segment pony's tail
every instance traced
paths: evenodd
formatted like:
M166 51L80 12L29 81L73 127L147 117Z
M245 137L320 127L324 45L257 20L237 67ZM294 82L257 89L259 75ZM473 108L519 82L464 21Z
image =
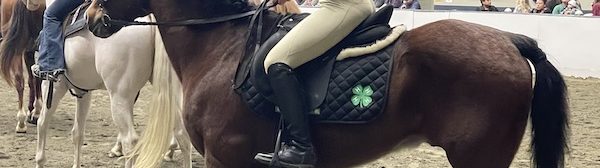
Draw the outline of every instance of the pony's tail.
M540 168L559 168L564 167L564 153L569 150L568 143L568 135L569 131L568 120L568 114L567 89L563 78L557 70L547 59L546 55L538 46L535 40L523 35L511 34L509 36L511 40L519 50L522 56L532 61L536 72L536 77L531 111L530 116L532 124L532 142L531 142L533 162L533 167Z
M162 161L163 156L167 151L170 143L171 137L173 137L174 124L179 121L179 110L180 100L177 93L180 93L179 80L176 75L174 75L172 66L165 50L163 42L158 28L155 27L155 50L153 72L151 81L153 86L152 88L153 96L148 110L149 114L147 124L142 136L128 157L135 160L135 167L144 168L148 168L159 167ZM150 14L150 20L155 23L156 19Z
M3 35L3 40L0 46L0 67L1 75L10 87L15 87L16 81L23 80L23 60L22 56L25 51L27 47L28 41L30 38L29 32L31 27L30 23L27 19L31 16L31 12L27 10L26 6L22 1L17 1L13 9L13 13L9 22L7 33Z

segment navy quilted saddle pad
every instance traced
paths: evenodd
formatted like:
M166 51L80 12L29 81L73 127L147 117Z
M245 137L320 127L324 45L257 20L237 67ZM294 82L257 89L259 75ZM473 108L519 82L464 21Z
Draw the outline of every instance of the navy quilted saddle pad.
M389 81L393 59L392 55L396 41L389 46L375 53L370 54L358 57L348 58L334 63L330 77L324 102L315 109L312 113L317 120L322 123L333 123L356 124L367 123L373 120L383 112L386 102ZM276 109L273 103L267 100L255 87L249 79L240 88L241 96L252 111L264 116L273 117L277 117Z

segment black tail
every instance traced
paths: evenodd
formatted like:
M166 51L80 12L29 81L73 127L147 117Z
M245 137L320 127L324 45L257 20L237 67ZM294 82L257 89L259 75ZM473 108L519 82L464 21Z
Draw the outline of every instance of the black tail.
M41 29L41 25L42 19L41 14L44 8L40 8L39 11L29 11L26 6L22 1L17 1L13 9L9 27L7 33L3 35L3 40L0 46L0 68L2 77L7 81L9 85L14 86L15 82L15 78L23 78L23 61L22 57L24 53L34 42Z
M568 104L566 96L567 90L563 77L551 63L547 59L546 55L538 46L536 41L523 35L514 34L510 34L509 37L524 57L532 61L536 72L536 80L531 112L532 128L532 143L533 167L542 168L560 168L564 167L564 153L569 150L568 143L568 135L569 131L568 120Z

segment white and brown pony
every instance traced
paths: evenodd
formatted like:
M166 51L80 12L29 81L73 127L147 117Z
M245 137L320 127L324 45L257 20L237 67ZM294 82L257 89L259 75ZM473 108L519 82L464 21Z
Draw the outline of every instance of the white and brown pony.
M134 129L133 118L133 107L139 92L148 81L152 82L154 91L160 93L154 95L153 102L163 102L165 97L169 98L170 105L160 105L175 110L179 110L180 98L180 90L177 86L179 80L174 76L170 76L171 71L167 56L159 33L156 27L144 26L126 28L111 38L105 39L97 38L89 31L85 29L65 38L65 60L68 72L54 85L51 98L51 107L42 109L38 123L38 142L36 156L37 167L42 168L46 160L45 152L47 131L49 123L61 100L68 90L77 96L77 109L72 134L75 147L73 167L80 167L81 147L83 143L86 117L89 110L91 98L90 91L103 89L109 92L112 117L118 128L117 142L111 151L110 155L116 157L125 154L132 149L138 139L138 135ZM181 124L177 124L178 126L171 136L175 136L184 156L184 167L191 167L191 145ZM42 94L44 105L48 101L49 81L43 81L42 86ZM177 146L176 140L170 138L170 150L165 156L166 160L173 157L173 151ZM22 58L13 58L5 65L3 61L2 66L14 66L18 64L10 61L17 61ZM29 0L30 6L39 6L45 3ZM153 20L152 16L139 18L144 21L149 21ZM49 6L55 0L46 0L45 5ZM164 78L173 78L166 83ZM15 68L7 67L11 70L19 70ZM173 122L181 123L181 119ZM164 88L171 88L164 92ZM165 85L170 87L161 87Z

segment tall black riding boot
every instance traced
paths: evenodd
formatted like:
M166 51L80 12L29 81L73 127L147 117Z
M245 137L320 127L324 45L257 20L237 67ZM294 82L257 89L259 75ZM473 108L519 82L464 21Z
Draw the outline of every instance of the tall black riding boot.
M270 83L274 93L275 98L277 102L275 102L279 107L282 116L284 120L289 141L278 153L280 164L286 167L313 167L316 162L316 155L312 144L308 116L308 112L306 103L306 99L303 95L301 86L293 70L288 65L281 63L272 64L268 69L268 75Z

